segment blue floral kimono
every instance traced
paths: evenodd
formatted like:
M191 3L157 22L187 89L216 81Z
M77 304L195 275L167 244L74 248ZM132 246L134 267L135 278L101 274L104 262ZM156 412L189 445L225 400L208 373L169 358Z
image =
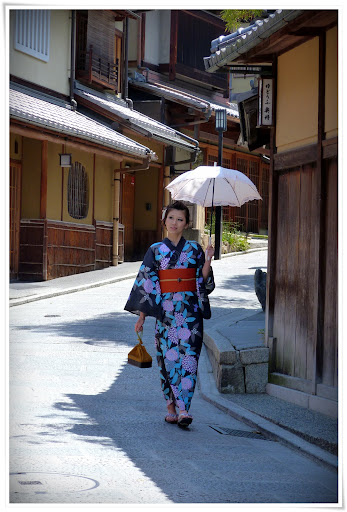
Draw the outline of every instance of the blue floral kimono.
M203 333L203 318L208 319L212 316L202 273L202 269L205 262L205 255L200 245L194 241L187 241L182 237L175 247L167 237L161 242L151 245L145 256L125 307L127 311L137 314L141 312L156 318L155 335L155 341L162 388L167 404L175 403L180 410L189 411L196 383L198 363L202 345ZM196 291L161 293L158 271L168 269L191 268L196 268Z

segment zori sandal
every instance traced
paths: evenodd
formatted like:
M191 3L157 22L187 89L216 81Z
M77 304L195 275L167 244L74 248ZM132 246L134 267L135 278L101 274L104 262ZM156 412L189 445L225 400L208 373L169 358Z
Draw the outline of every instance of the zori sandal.
M176 424L178 420L178 415L173 413L168 413L165 417L165 421L168 423Z
M179 427L184 428L188 427L192 422L193 421L193 417L186 412L180 412L179 416L178 417L178 421L177 423Z

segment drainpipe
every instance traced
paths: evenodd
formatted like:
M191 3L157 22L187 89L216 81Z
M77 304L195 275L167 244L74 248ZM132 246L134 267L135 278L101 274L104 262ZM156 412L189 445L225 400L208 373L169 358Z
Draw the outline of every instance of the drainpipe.
M124 41L124 69L123 92L123 97L125 100L128 106L132 111L133 108L133 104L132 100L128 97L128 53L129 29L128 31L129 22L128 17L126 17L123 23Z
M77 104L74 98L74 93L75 71L76 48L76 11L72 9L71 28L71 46L70 79L70 101L74 111L76 109Z
M114 169L114 184L113 207L113 213L114 211L113 220L113 240L112 261L112 266L118 266L119 254L119 223L120 201L120 174L119 170Z
M119 228L120 206L120 190L121 172L130 172L144 170L148 170L151 158L152 157L147 156L145 160L140 164L132 167L128 166L122 167L118 169L114 169L114 182L113 205L113 236L112 259L112 266L118 266L119 254Z

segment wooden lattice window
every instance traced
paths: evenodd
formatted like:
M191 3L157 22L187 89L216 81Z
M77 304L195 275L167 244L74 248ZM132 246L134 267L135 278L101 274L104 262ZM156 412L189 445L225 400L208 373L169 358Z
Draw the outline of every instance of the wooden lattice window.
M89 201L88 180L88 176L83 165L78 162L75 162L70 169L68 179L68 211L70 216L76 219L82 219L87 217L88 213Z

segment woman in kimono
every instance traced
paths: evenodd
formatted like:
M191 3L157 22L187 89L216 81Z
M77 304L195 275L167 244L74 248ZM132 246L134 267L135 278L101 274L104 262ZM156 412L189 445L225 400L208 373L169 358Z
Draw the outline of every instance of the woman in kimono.
M211 261L214 251L211 245L207 246L206 257L200 245L194 241L188 241L183 238L182 233L189 223L189 209L180 201L176 201L166 208L162 224L167 228L167 236L163 241L152 244L146 253L124 310L140 315L134 327L136 332L142 331L146 316L156 317L155 334L155 343L157 351L157 360L160 370L161 384L168 411L164 421L170 423L176 423L181 427L187 427L193 419L189 411L196 383L198 363L203 339L203 318L210 319L211 313L205 283L209 276Z

